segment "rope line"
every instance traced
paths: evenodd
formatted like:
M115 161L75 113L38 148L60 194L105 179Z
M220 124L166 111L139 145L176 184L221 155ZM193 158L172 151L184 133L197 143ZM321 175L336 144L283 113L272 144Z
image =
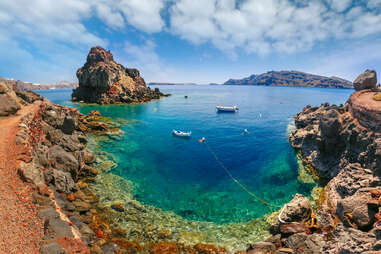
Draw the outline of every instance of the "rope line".
M214 157L215 159L218 163L225 171L232 180L246 192L255 199L260 202L268 206L278 208L278 206L276 206L267 202L260 198L252 192L249 190L234 177L231 173L224 165L221 160L220 160L216 154L211 148L207 142L206 141L204 142L207 147L209 151Z

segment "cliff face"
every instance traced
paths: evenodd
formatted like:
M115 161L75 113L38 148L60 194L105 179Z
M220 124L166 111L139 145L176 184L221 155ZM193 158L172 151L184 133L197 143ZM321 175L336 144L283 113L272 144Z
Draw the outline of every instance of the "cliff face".
M72 99L74 101L81 101L89 103L109 104L124 103L135 103L146 102L153 99L158 99L163 95L157 88L153 91L147 87L144 80L137 69L132 69L126 68L114 61L113 56L110 51L106 51L100 47L93 47L88 54L86 64L77 71L77 77L79 81L79 87L73 90Z
M357 84L358 91L354 92L344 106L324 104L319 107L306 106L295 118L296 129L290 137L291 144L302 156L305 164L320 181L324 188L322 194L325 198L320 202L319 211L326 215L320 217L321 221L332 221L329 224L332 229L332 239L322 244L322 251L334 251L331 253L361 253L365 251L373 251L380 250L379 238L380 232L381 213L379 209L381 205L381 130L380 126L381 118L381 102L373 99L374 94L376 94L376 79L361 78L370 74L366 73L359 77ZM344 241L346 237L346 244L341 246L336 244Z
M39 90L60 89L70 89L77 88L78 84L73 82L67 81L61 81L54 84L36 84L29 82L24 82L20 80L8 79L1 77L0 78L0 82L5 83L9 85L14 85L18 88L24 91L27 90Z
M334 77L327 77L310 74L301 72L293 71L271 71L266 73L258 75L252 75L249 77L242 79L231 79L224 83L224 85L243 85L266 86L276 86L299 87L304 87L327 88L353 88L353 84L349 81L340 78Z

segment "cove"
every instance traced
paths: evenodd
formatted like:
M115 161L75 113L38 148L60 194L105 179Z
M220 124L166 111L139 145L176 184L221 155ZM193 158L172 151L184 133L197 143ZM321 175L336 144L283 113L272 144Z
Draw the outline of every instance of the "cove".
M69 100L71 91L45 91L39 92L55 103L78 108L81 112L86 114L93 110L99 110L102 115L122 120L121 125L124 134L119 137L99 140L98 147L101 151L105 151L116 164L107 174L112 174L128 180L132 183L132 187L122 191L130 192L134 199L144 204L153 206L166 211L171 211L187 220L204 221L219 224L246 222L277 210L254 199L239 187L226 173L216 161L205 145L196 141L204 136L211 148L236 179L259 197L275 206L281 206L292 198L296 192L309 196L314 184L298 180L298 165L295 154L288 142L288 136L292 123L292 117L306 105L319 105L324 102L343 104L353 90L337 89L323 89L276 87L222 86L160 86L163 92L173 94L170 97L140 105L119 105L107 106L72 104ZM214 107L219 104L239 106L239 112L235 114L217 114ZM172 129L191 130L193 136L189 139L174 138L171 133ZM250 133L243 134L245 127Z

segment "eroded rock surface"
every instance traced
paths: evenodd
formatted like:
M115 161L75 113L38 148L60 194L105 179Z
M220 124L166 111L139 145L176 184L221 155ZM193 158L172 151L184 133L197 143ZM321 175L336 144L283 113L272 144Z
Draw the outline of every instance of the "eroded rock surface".
M363 74L359 75L353 83L354 87L356 91L367 89L371 89L376 88L377 84L377 76L375 71L373 70L366 70Z
M326 216L318 217L317 228L313 230L322 230L327 235L321 249L321 253L362 253L376 251L379 247L375 234L381 222L381 130L380 126L381 120L381 102L372 99L376 92L376 85L377 81L375 72L367 70L364 74L360 75L354 83L356 90L350 97L346 104L340 106L323 104L319 107L306 106L295 118L296 130L290 135L290 142L303 159L304 164L319 179L324 188L317 208ZM298 245L293 243L295 239L307 238L300 234L295 234L287 239L290 247ZM318 228L322 219L327 219L329 226L325 228Z
M77 71L77 75L79 82L79 87L73 90L72 99L74 101L82 101L88 103L110 104L125 103L137 103L146 102L155 99L159 99L163 94L158 89L152 90L148 87L137 69L126 68L114 61L113 56L110 51L107 51L100 47L93 47L88 54L86 64Z

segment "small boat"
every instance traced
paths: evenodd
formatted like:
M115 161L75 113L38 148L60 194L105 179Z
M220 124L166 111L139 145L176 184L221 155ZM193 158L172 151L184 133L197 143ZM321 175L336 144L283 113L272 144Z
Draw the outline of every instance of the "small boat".
M220 105L216 106L217 113L218 112L234 112L238 111L238 107L236 106L223 106Z
M176 130L172 130L173 135L181 137L190 137L191 135L191 131L187 132L180 131Z

